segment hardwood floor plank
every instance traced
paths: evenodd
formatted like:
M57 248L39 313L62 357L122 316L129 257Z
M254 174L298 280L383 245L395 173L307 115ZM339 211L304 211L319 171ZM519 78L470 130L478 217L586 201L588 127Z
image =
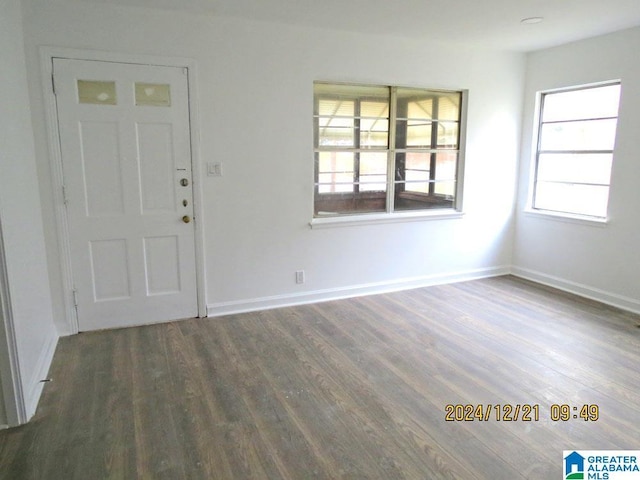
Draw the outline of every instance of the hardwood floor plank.
M319 394L324 397L321 405L337 406L339 414L346 417L344 423L347 432L354 432L345 441L347 445L359 445L360 449L355 452L359 462L363 461L368 465L377 465L381 470L373 473L371 478L413 478L420 473L425 474L429 472L429 465L425 463L418 471L403 471L390 459L404 456L407 452L401 447L405 443L387 434L399 428L407 429L409 424L399 420L392 410L381 401L377 392L371 388L371 375L359 368L355 362L333 346L337 340L334 334L331 342L320 342L315 332L306 329L307 323L301 322L294 325L280 322L277 334L289 337L289 341L298 348L298 356L315 382L323 387ZM359 431L366 432L367 444L363 445L355 438L349 438ZM421 437L420 433L412 429L410 433L413 439ZM430 473L442 476L447 473L441 469ZM327 371L333 374L329 377L324 377ZM389 389L394 389L394 385L388 385ZM348 420L353 420L354 424L350 425Z
M637 449L640 381L640 316L510 276L506 276L381 295L228 316L77 335L61 339L37 414L28 425L0 432L0 480L99 479L385 479L557 479L562 473L561 451L567 449ZM497 405L538 404L538 421L496 421L494 409L489 420L445 422L445 405ZM554 421L549 417L552 404L599 405L598 421Z

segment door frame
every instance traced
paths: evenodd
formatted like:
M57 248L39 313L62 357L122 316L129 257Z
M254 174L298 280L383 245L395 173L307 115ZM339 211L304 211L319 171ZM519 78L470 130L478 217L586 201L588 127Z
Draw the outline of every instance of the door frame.
M51 173L51 181L55 214L56 232L58 243L57 254L60 260L62 286L64 295L64 316L71 334L79 333L79 325L75 305L73 289L74 285L71 264L70 237L63 188L64 181L58 117L53 84L53 58L60 58L78 60L184 68L187 72L190 138L191 152L195 239L195 262L198 317L207 317L204 268L205 262L202 181L200 144L199 139L199 117L197 105L197 63L192 59L177 57L167 57L50 47L40 47L40 61L43 98L46 117L47 139Z
M6 417L6 424L0 423L0 429L19 425L27 422L28 418L25 395L23 388L18 354L18 350L10 299L9 283L7 275L1 217L0 219L0 400L3 404Z

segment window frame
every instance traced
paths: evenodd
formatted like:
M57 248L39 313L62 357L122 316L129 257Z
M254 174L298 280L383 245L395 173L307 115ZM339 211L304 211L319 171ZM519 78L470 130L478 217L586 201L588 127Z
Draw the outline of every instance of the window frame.
M336 226L352 224L386 223L391 222L443 218L460 218L463 214L463 194L468 96L468 89L452 89L434 88L325 81L314 81L313 110L313 154L314 158L312 216L311 226ZM398 182L395 177L396 157L397 153L426 150L422 148L406 146L400 147L396 146L397 108L397 89L415 89L416 91L457 94L460 99L458 120L442 120L444 122L457 123L458 130L457 149L436 148L427 149L431 154L453 152L457 155L455 174L452 180L455 184L452 206L434 208L395 210L394 199ZM318 144L319 116L316 112L317 106L315 87L319 84L338 87L343 86L385 88L389 89L387 144L383 146L361 148L358 140L353 147L347 147L342 150L338 147L322 147ZM319 187L319 171L317 167L318 153L329 151L347 151L354 152L353 177L354 194L358 191L360 177L358 157L361 152L377 152L386 154L386 194L385 211L343 213L316 215L316 199ZM429 183L429 188L432 196L436 183ZM357 106L354 104L354 118L357 123ZM342 192L327 192L322 195L340 194ZM435 181L432 176L435 172L430 172L429 182ZM442 121L437 118L432 120L434 124ZM331 99L331 95L327 93L326 98ZM420 196L422 192L412 192Z
M534 126L532 148L532 155L529 196L525 213L540 216L548 217L552 219L563 220L589 224L606 224L608 220L608 210L611 191L611 171L607 187L607 202L604 216L560 210L554 210L547 208L535 207L539 177L540 156L546 154L590 155L605 154L611 154L612 166L614 161L620 111L620 101L622 97L622 83L620 79L615 79L594 83L544 90L537 93L535 109L536 116ZM543 122L544 115L545 97L549 95L579 91L610 86L618 85L620 89L618 108L616 117L603 117L573 118ZM542 141L543 125L557 123L567 123L585 121L596 121L616 118L616 124L615 138L611 149L542 149ZM592 182L579 182L560 181L556 182L576 185L597 185ZM600 186L606 186L603 184L596 184Z

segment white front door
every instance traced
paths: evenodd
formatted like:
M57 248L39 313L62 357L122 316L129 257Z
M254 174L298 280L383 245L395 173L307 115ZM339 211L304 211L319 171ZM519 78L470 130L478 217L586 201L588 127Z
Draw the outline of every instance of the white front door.
M80 331L138 325L197 316L197 298L187 70L183 68L64 59L55 58L54 75L69 235L72 272Z

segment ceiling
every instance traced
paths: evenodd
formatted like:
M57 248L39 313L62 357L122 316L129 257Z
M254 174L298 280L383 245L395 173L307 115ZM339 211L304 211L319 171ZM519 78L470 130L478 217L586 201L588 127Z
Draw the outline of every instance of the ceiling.
M227 16L359 32L404 36L464 44L484 48L518 51L531 51L640 25L640 0L255 0L75 0L94 3L114 4L188 11L195 13ZM529 17L544 17L544 22L536 24L521 24L521 20Z

